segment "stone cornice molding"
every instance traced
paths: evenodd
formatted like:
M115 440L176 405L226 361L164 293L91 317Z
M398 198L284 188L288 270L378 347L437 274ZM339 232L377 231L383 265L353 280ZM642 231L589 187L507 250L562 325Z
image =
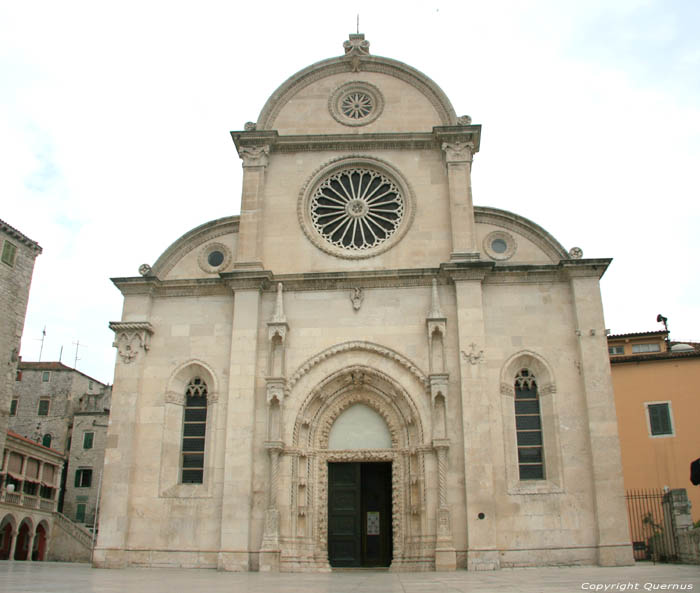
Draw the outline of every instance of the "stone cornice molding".
M238 151L263 144L269 147L269 153L293 153L313 151L335 151L350 152L380 150L439 150L444 143L470 143L472 154L479 150L481 126L469 126L465 128L458 128L459 132L448 134L440 130L454 129L437 127L431 132L346 134L306 135L280 135L274 130L266 132L250 131L232 131L231 135Z
M428 377L414 364L407 358L393 350L370 342L360 341L352 341L336 345L326 349L303 362L289 379L287 386L288 391L291 391L297 382L313 368L325 360L340 353L352 351L361 351L372 352L389 359L393 360L408 370L427 389L429 385Z
M239 225L239 216L231 216L207 222L187 232L169 246L153 265L149 276L153 276L164 279L172 269L187 253L213 239L231 233L237 233Z
M220 274L221 279L235 292L237 290L265 290L269 288L273 282L273 276L272 272L264 270L253 270L249 271L243 270L236 270L236 271Z
M454 282L461 281L472 281L474 280L483 281L487 275L495 269L493 262L471 261L465 262L453 262L440 264L440 270Z
M38 243L30 239L18 230L2 220L0 220L0 232L4 233L14 240L28 247L37 254L42 253L42 248Z
M457 125L457 116L448 98L438 85L418 70L393 59L369 55L359 56L359 63L345 55L320 61L305 68L290 77L271 95L258 116L256 126L260 130L269 130L274 128L275 121L281 110L293 96L309 85L324 78L338 74L354 72L360 69L364 72L375 72L395 77L411 85L424 95L433 106L444 127Z
M603 259L571 259L560 262L560 266L568 279L588 277L600 279L603 275L612 261L611 257Z

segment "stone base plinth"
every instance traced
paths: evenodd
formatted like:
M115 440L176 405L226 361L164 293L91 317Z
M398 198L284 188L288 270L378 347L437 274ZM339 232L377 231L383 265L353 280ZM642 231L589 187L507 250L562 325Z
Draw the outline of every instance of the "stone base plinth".
M455 571L457 566L456 559L456 550L453 548L438 548L435 552L435 571Z

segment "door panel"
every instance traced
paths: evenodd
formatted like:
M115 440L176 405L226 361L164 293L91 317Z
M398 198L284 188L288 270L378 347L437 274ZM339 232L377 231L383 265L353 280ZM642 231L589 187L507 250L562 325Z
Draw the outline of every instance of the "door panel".
M345 567L361 565L361 527L360 523L361 497L360 483L361 475L361 468L359 463L329 463L328 473L329 479L328 545L329 561L332 566Z
M329 524L328 539L329 561L332 566L342 567L361 566L389 566L392 555L391 505L391 463L329 463L328 473L329 481L328 520Z

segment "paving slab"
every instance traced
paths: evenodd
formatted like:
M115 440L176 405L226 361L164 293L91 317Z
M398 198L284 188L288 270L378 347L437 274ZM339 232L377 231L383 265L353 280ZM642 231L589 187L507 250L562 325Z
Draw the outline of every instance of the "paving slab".
M0 593L395 593L512 593L588 592L617 593L628 591L700 591L700 566L640 563L630 567L551 567L512 569L484 572L449 572L397 573L367 570L334 572L321 574L299 573L237 573L198 569L165 569L151 568L93 569L90 565L48 562L36 563L0 561Z

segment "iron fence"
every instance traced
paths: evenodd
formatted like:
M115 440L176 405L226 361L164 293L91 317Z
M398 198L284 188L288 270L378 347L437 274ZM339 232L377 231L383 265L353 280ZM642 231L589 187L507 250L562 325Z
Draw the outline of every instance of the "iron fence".
M638 489L627 491L626 498L631 537L635 560L650 560L656 562L670 562L678 560L678 550L672 518L671 500L662 489Z

